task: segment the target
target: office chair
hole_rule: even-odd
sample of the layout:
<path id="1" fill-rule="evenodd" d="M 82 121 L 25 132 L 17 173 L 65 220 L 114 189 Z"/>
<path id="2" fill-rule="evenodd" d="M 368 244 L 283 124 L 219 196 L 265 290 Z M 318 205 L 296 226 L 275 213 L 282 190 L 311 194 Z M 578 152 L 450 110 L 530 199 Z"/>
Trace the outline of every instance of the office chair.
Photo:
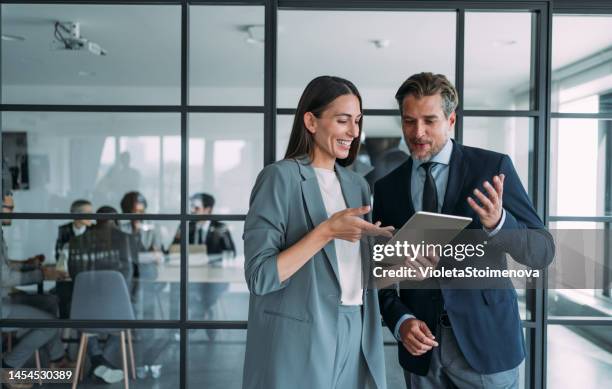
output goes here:
<path id="1" fill-rule="evenodd" d="M 135 320 L 134 314 L 127 286 L 123 275 L 117 271 L 106 270 L 88 271 L 80 272 L 76 277 L 70 315 L 71 320 Z M 76 389 L 78 381 L 82 381 L 87 342 L 88 338 L 97 334 L 119 332 L 120 336 L 125 389 L 129 389 L 128 368 L 126 349 L 126 337 L 131 367 L 132 379 L 136 378 L 134 355 L 131 334 L 129 330 L 113 329 L 87 329 L 82 332 L 80 341 L 76 367 L 73 380 L 72 389 Z"/>

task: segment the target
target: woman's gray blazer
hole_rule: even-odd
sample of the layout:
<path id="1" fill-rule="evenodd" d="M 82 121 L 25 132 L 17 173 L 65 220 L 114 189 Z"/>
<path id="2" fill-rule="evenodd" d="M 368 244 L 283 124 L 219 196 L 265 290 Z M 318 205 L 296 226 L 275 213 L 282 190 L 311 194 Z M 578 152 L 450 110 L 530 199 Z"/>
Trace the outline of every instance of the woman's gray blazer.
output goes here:
<path id="1" fill-rule="evenodd" d="M 331 386 L 337 338 L 338 308 L 340 301 L 340 288 L 334 242 L 330 242 L 284 283 L 280 283 L 276 263 L 278 254 L 298 241 L 327 218 L 317 178 L 307 157 L 296 160 L 283 160 L 267 166 L 259 175 L 253 188 L 243 236 L 245 253 L 245 277 L 250 293 L 247 340 L 243 380 L 243 389 L 285 389 L 289 388 L 326 389 Z M 370 269 L 371 239 L 362 238 L 361 253 L 364 277 L 362 350 L 377 388 L 386 389 L 381 321 L 376 290 L 367 288 Z M 336 169 L 347 206 L 352 208 L 370 204 L 370 194 L 366 181 L 358 175 L 336 164 Z"/>

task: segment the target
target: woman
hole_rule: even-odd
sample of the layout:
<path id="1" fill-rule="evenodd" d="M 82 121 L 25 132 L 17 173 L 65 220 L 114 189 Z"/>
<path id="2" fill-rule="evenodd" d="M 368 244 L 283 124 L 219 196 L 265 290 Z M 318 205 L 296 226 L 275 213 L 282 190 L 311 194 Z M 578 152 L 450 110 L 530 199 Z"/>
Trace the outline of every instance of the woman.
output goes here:
<path id="1" fill-rule="evenodd" d="M 243 237 L 245 242 L 245 277 L 251 293 L 243 384 L 243 388 L 273 389 L 298 388 L 336 389 L 353 388 L 386 388 L 381 325 L 376 291 L 367 286 L 370 264 L 370 242 L 362 235 L 389 236 L 391 227 L 382 228 L 369 222 L 369 188 L 364 178 L 344 168 L 353 162 L 358 152 L 362 121 L 361 97 L 353 84 L 341 78 L 324 76 L 313 79 L 307 86 L 299 102 L 285 159 L 266 167 L 260 174 L 253 189 Z"/>

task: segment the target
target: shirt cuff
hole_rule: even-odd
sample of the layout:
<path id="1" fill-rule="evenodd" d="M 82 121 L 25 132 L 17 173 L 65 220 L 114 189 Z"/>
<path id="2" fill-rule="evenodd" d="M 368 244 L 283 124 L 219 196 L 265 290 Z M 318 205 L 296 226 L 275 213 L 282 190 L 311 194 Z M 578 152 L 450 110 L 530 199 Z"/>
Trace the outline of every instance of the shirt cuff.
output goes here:
<path id="1" fill-rule="evenodd" d="M 401 338 L 399 332 L 400 327 L 403 322 L 409 319 L 415 318 L 415 316 L 410 314 L 403 314 L 397 322 L 393 333 L 396 339 L 401 342 Z"/>
<path id="2" fill-rule="evenodd" d="M 496 235 L 501 229 L 503 225 L 505 222 L 506 217 L 506 213 L 505 209 L 502 209 L 502 215 L 499 222 L 495 228 L 491 230 L 486 228 L 483 226 L 484 231 L 488 234 L 488 237 L 492 237 Z"/>

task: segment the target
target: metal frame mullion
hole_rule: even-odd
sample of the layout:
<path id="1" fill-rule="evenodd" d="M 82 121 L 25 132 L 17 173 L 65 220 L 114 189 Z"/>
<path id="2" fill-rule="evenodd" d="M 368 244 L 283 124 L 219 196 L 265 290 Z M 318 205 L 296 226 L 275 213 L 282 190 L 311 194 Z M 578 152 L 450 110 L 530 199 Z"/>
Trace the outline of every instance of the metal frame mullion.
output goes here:
<path id="1" fill-rule="evenodd" d="M 549 147 L 550 129 L 550 100 L 552 43 L 552 3 L 548 1 L 538 15 L 537 29 L 538 45 L 536 49 L 536 92 L 537 102 L 536 107 L 539 113 L 537 120 L 534 146 L 536 167 L 534 194 L 537 211 L 546 225 L 548 221 L 548 200 L 549 182 L 548 178 L 550 165 L 549 157 L 550 153 Z M 547 380 L 547 324 L 548 306 L 547 302 L 548 296 L 548 269 L 544 268 L 543 273 L 543 278 L 536 280 L 537 285 L 535 304 L 535 320 L 536 324 L 535 335 L 535 357 L 532 363 L 533 389 L 545 389 Z"/>
<path id="2" fill-rule="evenodd" d="M 607 223 L 612 223 L 612 216 L 564 216 L 549 216 L 549 222 L 586 222 Z"/>
<path id="3" fill-rule="evenodd" d="M 223 106 L 201 105 L 184 106 L 182 105 L 72 105 L 18 104 L 1 104 L 0 110 L 6 112 L 70 112 L 105 113 L 179 113 L 186 109 L 188 112 L 199 113 L 264 113 L 266 109 L 262 106 Z"/>
<path id="4" fill-rule="evenodd" d="M 604 14 L 612 12 L 612 5 L 609 0 L 554 0 L 553 5 L 553 12 L 556 14 Z"/>
<path id="5" fill-rule="evenodd" d="M 52 1 L 38 0 L 0 0 L 0 3 L 5 4 L 44 4 L 46 5 L 51 4 L 82 5 L 158 5 L 177 5 L 181 4 L 181 0 L 105 0 L 56 0 Z"/>
<path id="6" fill-rule="evenodd" d="M 431 11 L 464 9 L 503 10 L 533 10 L 535 1 L 508 1 L 474 0 L 461 2 L 444 0 L 423 2 L 418 0 L 381 0 L 377 1 L 365 0 L 278 0 L 279 8 L 284 9 L 307 10 L 350 10 L 379 11 L 394 10 L 413 9 L 424 12 Z"/>
<path id="7" fill-rule="evenodd" d="M 548 319 L 548 325 L 577 325 L 586 326 L 612 326 L 612 317 L 595 317 L 573 316 L 549 316 Z"/>
<path id="8" fill-rule="evenodd" d="M 264 114 L 264 166 L 273 163 L 276 159 L 276 92 L 276 83 L 277 35 L 278 0 L 266 0 L 265 5 L 265 31 L 264 54 L 264 105 L 265 109 Z"/>
<path id="9" fill-rule="evenodd" d="M 212 214 L 208 215 L 176 214 L 107 214 L 59 213 L 0 213 L 0 218 L 4 219 L 21 220 L 74 220 L 79 219 L 102 220 L 171 220 L 178 221 L 183 220 L 190 221 L 211 220 L 224 221 L 222 220 L 235 221 L 241 221 L 245 220 L 246 215 L 242 214 Z"/>
<path id="10" fill-rule="evenodd" d="M 173 105 L 78 105 L 56 104 L 1 104 L 0 110 L 4 112 L 80 112 L 103 113 L 179 113 L 181 110 L 181 106 Z"/>
<path id="11" fill-rule="evenodd" d="M 556 119 L 587 119 L 608 120 L 612 120 L 612 112 L 588 113 L 574 113 L 556 112 L 551 113 L 551 118 Z"/>
<path id="12" fill-rule="evenodd" d="M 265 0 L 215 0 L 217 1 L 211 0 L 188 0 L 187 2 L 191 5 L 219 5 L 242 6 L 265 5 Z"/>
<path id="13" fill-rule="evenodd" d="M 179 359 L 179 387 L 183 389 L 187 388 L 187 367 L 188 353 L 187 340 L 188 336 L 186 326 L 188 315 L 187 297 L 188 269 L 187 263 L 188 259 L 188 237 L 187 220 L 186 216 L 188 212 L 187 205 L 187 197 L 189 192 L 188 177 L 189 130 L 188 123 L 188 113 L 187 109 L 189 93 L 189 21 L 189 5 L 187 0 L 183 0 L 181 6 L 181 187 L 180 210 L 180 309 L 179 332 L 180 330 Z"/>
<path id="14" fill-rule="evenodd" d="M 2 161 L 4 161 L 3 148 L 2 136 L 3 120 L 3 114 L 0 110 L 0 194 L 2 197 L 2 202 L 4 199 L 4 188 L 3 186 L 4 182 L 3 178 L 4 174 L 4 170 L 2 165 Z M 2 104 L 2 80 L 3 76 L 1 62 L 0 64 L 0 107 Z M 2 32 L 2 7 L 0 3 L 0 36 Z M 3 305 L 0 298 L 0 318 L 3 318 L 2 313 Z M 2 39 L 0 39 L 0 59 L 2 56 Z M 3 346 L 1 336 L 0 337 L 0 351 Z M 1 280 L 1 273 L 0 278 Z M 0 330 L 1 333 L 1 327 Z"/>
<path id="15" fill-rule="evenodd" d="M 461 114 L 466 117 L 538 117 L 540 113 L 536 110 L 515 110 L 517 111 L 509 110 L 477 110 L 471 109 L 469 110 L 462 110 Z"/>
<path id="16" fill-rule="evenodd" d="M 456 17 L 455 68 L 455 86 L 458 94 L 459 102 L 456 111 L 455 133 L 454 138 L 459 144 L 463 144 L 463 123 L 464 113 L 463 109 L 464 91 L 465 42 L 465 9 L 457 9 Z"/>
<path id="17" fill-rule="evenodd" d="M 189 112 L 194 113 L 265 113 L 265 106 L 220 106 L 198 105 L 191 105 L 187 107 Z"/>
<path id="18" fill-rule="evenodd" d="M 80 328 L 118 328 L 141 329 L 177 329 L 182 328 L 189 329 L 246 329 L 247 325 L 247 321 L 233 321 L 229 320 L 223 321 L 190 321 L 183 323 L 179 320 L 133 320 L 129 321 L 123 320 L 82 320 L 60 319 L 53 320 L 27 319 L 2 319 L 2 327 L 11 328 Z"/>
<path id="19" fill-rule="evenodd" d="M 0 0 L 0 3 L 7 4 L 50 4 L 95 5 L 172 5 L 181 5 L 185 3 L 188 5 L 230 5 L 235 6 L 244 5 L 248 6 L 253 5 L 264 5 L 266 0 L 186 0 L 188 1 L 180 0 L 56 0 L 52 1 L 46 0 Z"/>

